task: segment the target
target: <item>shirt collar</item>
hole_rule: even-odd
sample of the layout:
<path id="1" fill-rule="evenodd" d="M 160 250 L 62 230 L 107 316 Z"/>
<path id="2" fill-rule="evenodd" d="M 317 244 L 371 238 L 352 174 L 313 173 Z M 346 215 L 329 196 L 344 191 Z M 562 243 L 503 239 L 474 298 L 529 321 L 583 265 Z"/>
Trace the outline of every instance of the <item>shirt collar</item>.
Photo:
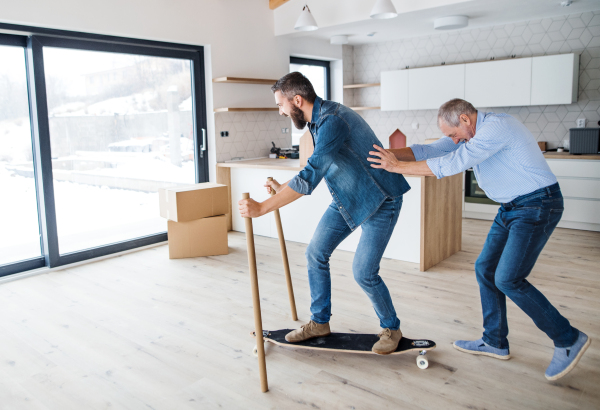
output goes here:
<path id="1" fill-rule="evenodd" d="M 313 124 L 317 123 L 320 116 L 321 108 L 323 99 L 317 96 L 314 102 L 312 114 L 312 117 L 310 123 Z"/>
<path id="2" fill-rule="evenodd" d="M 477 133 L 480 129 L 484 120 L 486 113 L 478 109 L 477 114 L 476 128 L 475 132 Z"/>

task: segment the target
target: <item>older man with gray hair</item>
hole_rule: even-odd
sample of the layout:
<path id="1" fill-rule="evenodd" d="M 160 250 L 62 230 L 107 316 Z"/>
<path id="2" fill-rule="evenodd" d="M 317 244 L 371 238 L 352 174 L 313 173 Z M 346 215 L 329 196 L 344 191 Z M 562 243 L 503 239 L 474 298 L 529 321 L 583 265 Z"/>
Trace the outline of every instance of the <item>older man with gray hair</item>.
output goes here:
<path id="1" fill-rule="evenodd" d="M 438 112 L 438 126 L 445 136 L 431 145 L 414 145 L 409 148 L 386 150 L 378 146 L 370 152 L 372 167 L 402 174 L 431 175 L 442 178 L 473 168 L 478 184 L 490 198 L 501 204 L 474 268 L 480 289 L 484 328 L 483 337 L 474 341 L 459 340 L 453 343 L 455 348 L 463 352 L 505 360 L 510 359 L 506 302 L 506 295 L 533 320 L 535 324 L 553 340 L 555 347 L 554 355 L 544 375 L 549 380 L 557 380 L 573 369 L 591 342 L 587 335 L 573 327 L 548 300 L 545 296 L 526 279 L 563 213 L 563 199 L 557 179 L 548 166 L 533 136 L 525 126 L 510 115 L 478 111 L 468 102 L 461 99 L 454 99 L 442 105 Z"/>

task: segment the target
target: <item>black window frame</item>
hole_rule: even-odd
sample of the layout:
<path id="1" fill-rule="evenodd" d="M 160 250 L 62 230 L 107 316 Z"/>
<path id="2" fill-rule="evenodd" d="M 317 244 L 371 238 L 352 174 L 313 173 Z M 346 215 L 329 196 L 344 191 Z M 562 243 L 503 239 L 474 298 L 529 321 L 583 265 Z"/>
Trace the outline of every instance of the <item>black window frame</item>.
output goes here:
<path id="1" fill-rule="evenodd" d="M 186 59 L 191 61 L 192 76 L 192 109 L 194 113 L 194 143 L 195 179 L 196 183 L 209 181 L 209 173 L 208 144 L 206 140 L 207 119 L 204 56 L 204 46 L 198 46 L 78 32 L 0 23 L 0 45 L 23 47 L 25 54 L 33 153 L 33 160 L 37 194 L 39 222 L 42 256 L 22 261 L 0 265 L 0 277 L 44 267 L 52 268 L 112 254 L 166 241 L 168 233 L 164 232 L 60 255 L 58 247 L 58 237 L 54 197 L 52 165 L 43 55 L 43 46 L 142 55 L 160 57 Z"/>
<path id="2" fill-rule="evenodd" d="M 290 64 L 296 64 L 317 66 L 325 68 L 325 85 L 326 95 L 322 97 L 326 100 L 331 100 L 331 80 L 330 65 L 330 61 L 313 59 L 308 58 L 296 57 L 290 56 Z"/>

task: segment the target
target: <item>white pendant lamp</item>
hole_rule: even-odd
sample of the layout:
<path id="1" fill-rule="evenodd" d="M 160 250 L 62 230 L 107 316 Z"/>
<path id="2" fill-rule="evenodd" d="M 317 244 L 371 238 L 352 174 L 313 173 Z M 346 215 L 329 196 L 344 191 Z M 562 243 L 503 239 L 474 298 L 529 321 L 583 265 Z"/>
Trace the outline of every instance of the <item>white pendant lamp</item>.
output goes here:
<path id="1" fill-rule="evenodd" d="M 302 31 L 313 31 L 318 29 L 318 26 L 307 5 L 305 5 L 295 25 L 295 30 Z"/>
<path id="2" fill-rule="evenodd" d="M 377 0 L 370 14 L 370 18 L 381 19 L 389 19 L 394 18 L 398 16 L 398 14 L 391 0 Z"/>

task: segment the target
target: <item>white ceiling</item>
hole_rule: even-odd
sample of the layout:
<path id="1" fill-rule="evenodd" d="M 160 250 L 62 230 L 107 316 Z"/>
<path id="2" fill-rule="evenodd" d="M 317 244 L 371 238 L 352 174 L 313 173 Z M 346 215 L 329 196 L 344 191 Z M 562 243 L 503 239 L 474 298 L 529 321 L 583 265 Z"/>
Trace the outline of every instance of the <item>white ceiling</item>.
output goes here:
<path id="1" fill-rule="evenodd" d="M 332 25 L 328 27 L 320 26 L 318 30 L 311 32 L 291 32 L 282 35 L 292 37 L 310 37 L 329 40 L 332 35 L 348 35 L 350 44 L 367 44 L 442 33 L 451 31 L 433 30 L 433 21 L 437 18 L 452 15 L 465 15 L 469 17 L 469 25 L 467 29 L 511 23 L 586 12 L 600 9 L 600 0 L 574 0 L 570 6 L 564 7 L 560 6 L 561 0 L 472 0 L 414 11 L 402 12 L 398 5 L 399 16 L 393 19 L 385 20 L 370 19 L 367 12 L 366 19 L 349 23 Z M 288 14 L 292 12 L 299 15 L 304 2 L 300 1 L 291 1 L 286 5 Z M 314 17 L 319 25 L 319 13 L 311 7 Z M 375 0 L 361 0 L 367 3 L 374 4 Z M 371 32 L 376 32 L 375 36 L 371 37 L 366 36 Z M 330 2 L 333 0 L 318 0 L 324 2 Z M 339 13 L 344 14 L 343 8 Z"/>

